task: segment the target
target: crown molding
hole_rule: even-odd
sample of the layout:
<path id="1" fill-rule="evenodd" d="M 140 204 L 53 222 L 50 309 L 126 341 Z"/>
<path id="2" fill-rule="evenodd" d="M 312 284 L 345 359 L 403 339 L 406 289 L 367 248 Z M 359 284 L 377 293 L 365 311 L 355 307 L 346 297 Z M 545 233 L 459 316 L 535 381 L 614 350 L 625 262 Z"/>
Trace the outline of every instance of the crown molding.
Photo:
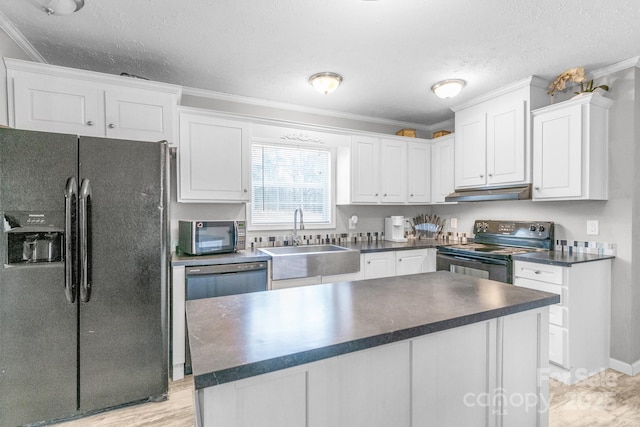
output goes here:
<path id="1" fill-rule="evenodd" d="M 493 99 L 497 97 L 511 92 L 515 90 L 529 86 L 532 86 L 540 88 L 546 88 L 548 84 L 545 79 L 533 75 L 528 77 L 479 96 L 472 99 L 464 103 L 456 105 L 450 108 L 455 112 L 468 108 L 473 106 Z"/>
<path id="2" fill-rule="evenodd" d="M 640 68 L 640 56 L 637 56 L 600 68 L 588 73 L 589 79 L 595 79 L 603 77 L 619 71 L 625 70 L 629 68 L 637 67 Z"/>
<path id="3" fill-rule="evenodd" d="M 144 88 L 152 90 L 174 94 L 180 97 L 182 87 L 178 85 L 154 81 L 98 72 L 47 64 L 43 64 L 35 62 L 10 58 L 3 58 L 8 72 L 14 71 L 20 71 L 32 73 L 76 79 L 77 80 L 87 80 L 91 82 L 100 82 L 106 84 L 112 84 L 137 88 Z"/>
<path id="4" fill-rule="evenodd" d="M 46 59 L 40 54 L 4 14 L 0 10 L 0 28 L 6 33 L 9 38 L 15 42 L 18 47 L 26 53 L 28 57 L 37 62 L 43 63 L 47 63 Z"/>
<path id="5" fill-rule="evenodd" d="M 316 108 L 281 102 L 224 93 L 209 90 L 193 88 L 184 86 L 183 89 L 183 95 L 212 99 L 243 104 L 259 106 L 298 112 L 339 118 L 401 127 L 402 128 L 414 128 L 429 132 L 433 131 L 434 125 L 430 125 L 386 119 L 378 117 L 368 116 Z"/>

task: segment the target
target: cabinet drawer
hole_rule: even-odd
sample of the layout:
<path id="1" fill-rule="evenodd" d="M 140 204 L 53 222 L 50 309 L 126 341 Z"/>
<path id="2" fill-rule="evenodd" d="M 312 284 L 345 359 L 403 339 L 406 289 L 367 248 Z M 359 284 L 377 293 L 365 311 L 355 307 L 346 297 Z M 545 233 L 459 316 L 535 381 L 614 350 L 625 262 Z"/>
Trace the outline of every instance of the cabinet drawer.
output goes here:
<path id="1" fill-rule="evenodd" d="M 553 363 L 564 367 L 568 367 L 567 359 L 568 355 L 567 349 L 568 347 L 568 332 L 566 329 L 553 325 L 549 325 L 549 361 Z"/>
<path id="2" fill-rule="evenodd" d="M 553 283 L 549 283 L 518 277 L 514 278 L 514 285 L 517 286 L 551 293 L 555 294 L 560 295 L 561 299 L 558 305 L 567 306 L 568 296 L 567 288 Z"/>
<path id="3" fill-rule="evenodd" d="M 558 284 L 563 284 L 563 267 L 559 266 L 550 265 L 526 262 L 522 261 L 516 261 L 514 269 L 514 277 L 522 277 L 532 279 L 538 281 L 548 282 Z"/>
<path id="4" fill-rule="evenodd" d="M 553 305 L 549 307 L 549 318 L 550 324 L 555 325 L 562 327 L 567 327 L 567 322 L 568 308 L 557 305 Z"/>

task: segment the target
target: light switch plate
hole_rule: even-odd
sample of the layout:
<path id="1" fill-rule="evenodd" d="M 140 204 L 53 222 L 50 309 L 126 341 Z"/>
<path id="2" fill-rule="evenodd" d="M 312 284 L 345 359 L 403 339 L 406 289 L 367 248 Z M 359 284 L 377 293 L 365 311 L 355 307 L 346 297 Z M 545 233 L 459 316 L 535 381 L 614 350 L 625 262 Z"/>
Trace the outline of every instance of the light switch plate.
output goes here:
<path id="1" fill-rule="evenodd" d="M 599 233 L 599 221 L 597 220 L 588 220 L 587 223 L 587 235 L 598 235 Z"/>
<path id="2" fill-rule="evenodd" d="M 450 228 L 453 229 L 457 229 L 457 218 L 451 218 L 450 221 Z"/>

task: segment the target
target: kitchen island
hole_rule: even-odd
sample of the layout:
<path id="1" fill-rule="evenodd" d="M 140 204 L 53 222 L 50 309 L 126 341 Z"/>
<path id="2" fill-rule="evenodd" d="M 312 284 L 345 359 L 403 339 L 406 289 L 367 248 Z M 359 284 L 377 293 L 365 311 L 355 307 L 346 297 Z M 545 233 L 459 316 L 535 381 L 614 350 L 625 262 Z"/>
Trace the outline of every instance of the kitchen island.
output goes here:
<path id="1" fill-rule="evenodd" d="M 192 301 L 187 301 L 187 317 L 196 395 L 196 421 L 201 426 L 358 426 L 487 425 L 547 425 L 548 389 L 546 378 L 548 362 L 548 305 L 559 302 L 559 296 L 492 281 L 444 272 L 321 285 Z"/>

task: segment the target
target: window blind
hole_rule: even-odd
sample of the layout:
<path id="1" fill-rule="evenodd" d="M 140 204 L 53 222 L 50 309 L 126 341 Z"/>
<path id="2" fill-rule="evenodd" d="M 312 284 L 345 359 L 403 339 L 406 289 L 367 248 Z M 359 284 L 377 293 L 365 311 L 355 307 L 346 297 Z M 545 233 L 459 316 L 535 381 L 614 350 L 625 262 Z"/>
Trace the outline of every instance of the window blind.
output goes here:
<path id="1" fill-rule="evenodd" d="M 260 144 L 252 144 L 252 189 L 251 220 L 254 225 L 279 225 L 292 223 L 294 210 L 299 207 L 303 210 L 305 224 L 330 224 L 332 219 L 331 174 L 331 152 L 327 149 L 292 146 Z"/>

